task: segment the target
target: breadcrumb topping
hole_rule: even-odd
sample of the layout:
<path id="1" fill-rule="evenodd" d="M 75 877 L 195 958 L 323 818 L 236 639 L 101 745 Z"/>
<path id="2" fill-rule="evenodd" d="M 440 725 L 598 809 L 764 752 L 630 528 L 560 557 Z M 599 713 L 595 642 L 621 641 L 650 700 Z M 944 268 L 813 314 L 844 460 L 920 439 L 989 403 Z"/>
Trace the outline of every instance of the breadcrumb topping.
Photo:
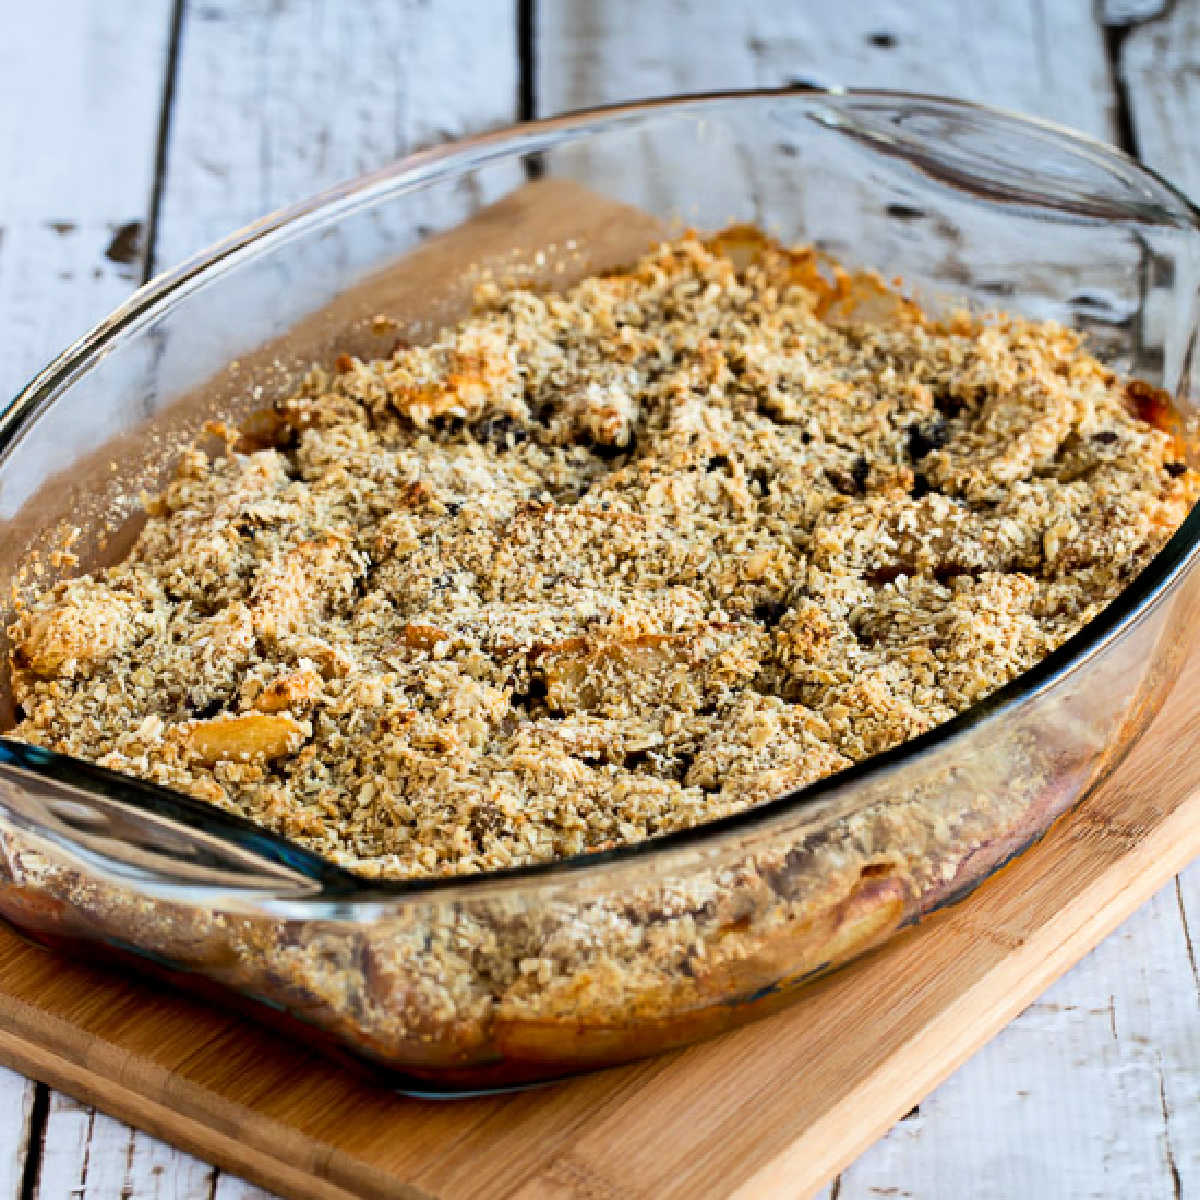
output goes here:
<path id="1" fill-rule="evenodd" d="M 248 817 L 363 875 L 395 878 L 479 871 L 593 851 L 702 823 L 782 795 L 938 725 L 1030 668 L 1087 623 L 1129 583 L 1184 519 L 1200 486 L 1154 389 L 1121 381 L 1062 326 L 1004 317 L 934 322 L 871 275 L 851 276 L 808 249 L 788 250 L 747 229 L 664 243 L 625 272 L 586 279 L 563 296 L 485 285 L 476 314 L 423 345 L 368 363 L 341 355 L 220 454 L 188 451 L 127 560 L 105 572 L 66 581 L 19 613 L 10 631 L 19 738 L 167 785 Z"/>

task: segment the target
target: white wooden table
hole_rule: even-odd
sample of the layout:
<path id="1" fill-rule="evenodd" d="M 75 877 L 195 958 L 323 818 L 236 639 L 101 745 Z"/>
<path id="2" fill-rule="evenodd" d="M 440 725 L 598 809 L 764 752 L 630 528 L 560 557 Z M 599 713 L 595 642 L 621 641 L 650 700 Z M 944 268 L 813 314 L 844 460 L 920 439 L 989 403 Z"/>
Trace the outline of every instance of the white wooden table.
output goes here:
<path id="1" fill-rule="evenodd" d="M 1046 116 L 1115 142 L 1200 197 L 1200 0 L 861 0 L 857 3 L 724 0 L 0 0 L 0 395 L 11 395 L 25 378 L 151 274 L 258 215 L 422 145 L 533 115 L 642 95 L 811 80 L 955 94 Z M 1200 1197 L 1200 868 L 1182 874 L 834 1182 L 829 1197 Z M 0 1200 L 262 1197 L 261 1191 L 47 1088 L 0 1072 Z"/>

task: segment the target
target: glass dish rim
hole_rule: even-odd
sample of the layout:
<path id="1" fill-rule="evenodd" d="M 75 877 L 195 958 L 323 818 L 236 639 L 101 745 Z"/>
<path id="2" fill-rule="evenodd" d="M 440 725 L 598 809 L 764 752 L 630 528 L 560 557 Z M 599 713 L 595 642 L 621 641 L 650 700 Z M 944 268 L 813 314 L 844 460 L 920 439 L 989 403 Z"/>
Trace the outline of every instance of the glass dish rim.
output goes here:
<path id="1" fill-rule="evenodd" d="M 458 892 L 478 893 L 525 883 L 540 887 L 562 879 L 576 879 L 690 848 L 717 846 L 806 810 L 838 791 L 880 778 L 888 771 L 925 757 L 994 717 L 1020 707 L 1077 670 L 1152 610 L 1200 555 L 1200 502 L 1196 503 L 1171 538 L 1127 588 L 1051 655 L 953 718 L 916 737 L 777 798 L 726 817 L 615 848 L 514 867 L 434 877 L 373 880 L 339 866 L 283 836 L 172 789 L 102 768 L 93 763 L 0 736 L 0 762 L 57 784 L 100 795 L 247 846 L 264 859 L 288 867 L 317 885 L 317 890 L 290 901 L 301 906 L 404 898 L 442 900 Z M 312 223 L 331 223 L 383 196 L 502 157 L 532 155 L 553 148 L 558 135 L 588 132 L 588 126 L 658 112 L 768 99 L 807 101 L 838 98 L 926 103 L 1020 126 L 1162 188 L 1173 201 L 1191 233 L 1200 233 L 1200 210 L 1166 179 L 1118 149 L 1058 123 L 993 106 L 936 95 L 887 89 L 787 87 L 683 93 L 586 108 L 481 133 L 414 153 L 263 216 L 150 279 L 107 316 L 55 357 L 0 412 L 0 463 L 13 451 L 27 428 L 97 362 L 121 335 L 133 335 L 158 312 L 200 285 Z M 216 889 L 199 882 L 191 886 L 198 895 Z"/>

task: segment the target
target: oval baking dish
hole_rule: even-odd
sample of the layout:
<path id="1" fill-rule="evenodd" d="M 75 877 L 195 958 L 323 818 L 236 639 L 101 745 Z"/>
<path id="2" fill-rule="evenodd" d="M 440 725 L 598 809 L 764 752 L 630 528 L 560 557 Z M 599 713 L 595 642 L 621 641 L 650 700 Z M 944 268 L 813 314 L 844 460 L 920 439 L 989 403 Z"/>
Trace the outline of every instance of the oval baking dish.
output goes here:
<path id="1" fill-rule="evenodd" d="M 965 894 L 1036 839 L 1116 765 L 1156 712 L 1180 667 L 1198 591 L 1195 511 L 1114 602 L 1046 660 L 947 724 L 789 795 L 693 829 L 553 863 L 436 880 L 368 882 L 275 835 L 180 794 L 7 738 L 0 739 L 0 916 L 42 943 L 134 962 L 247 1004 L 269 1023 L 295 1022 L 405 1091 L 450 1094 L 529 1084 L 656 1053 L 737 1025 L 791 1000 L 807 982 Z M 672 228 L 756 224 L 788 243 L 810 242 L 851 264 L 885 268 L 933 310 L 960 303 L 1058 321 L 1082 331 L 1102 362 L 1172 395 L 1177 436 L 1193 450 L 1198 214 L 1173 188 L 1117 152 L 1058 128 L 954 101 L 892 93 L 767 92 L 673 98 L 567 115 L 424 152 L 255 224 L 149 284 L 35 378 L 0 418 L 0 572 L 11 596 L 120 557 L 138 527 L 139 495 L 160 486 L 173 459 L 215 418 L 238 424 L 286 394 L 308 365 L 347 351 L 367 358 L 386 353 L 398 335 L 416 342 L 463 313 L 483 270 L 553 289 L 627 262 Z M 28 576 L 31 551 L 44 571 Z"/>

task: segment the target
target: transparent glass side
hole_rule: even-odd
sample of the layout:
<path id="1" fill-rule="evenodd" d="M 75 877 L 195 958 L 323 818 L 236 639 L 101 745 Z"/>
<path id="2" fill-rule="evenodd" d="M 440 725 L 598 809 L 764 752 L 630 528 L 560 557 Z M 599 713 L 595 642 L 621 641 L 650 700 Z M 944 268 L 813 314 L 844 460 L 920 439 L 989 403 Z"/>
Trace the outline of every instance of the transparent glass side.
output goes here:
<path id="1" fill-rule="evenodd" d="M 702 1037 L 783 1004 L 805 980 L 846 961 L 971 888 L 1038 836 L 1116 764 L 1156 711 L 1178 670 L 1198 592 L 1188 531 L 1176 537 L 1172 572 L 1161 569 L 1132 618 L 1099 643 L 1086 630 L 1038 673 L 946 728 L 753 814 L 635 850 L 513 875 L 403 888 L 368 888 L 296 847 L 182 797 L 0 742 L 0 913 L 25 933 L 55 944 L 87 945 L 192 975 L 324 1031 L 334 1043 L 390 1072 L 397 1085 L 426 1090 L 507 1086 L 627 1060 Z M 1190 437 L 1197 242 L 1188 209 L 1167 189 L 1117 156 L 1022 121 L 918 98 L 771 96 L 688 102 L 581 118 L 447 157 L 417 173 L 377 181 L 226 250 L 126 319 L 97 353 L 44 386 L 0 458 L 1 577 L 17 592 L 44 587 L 60 572 L 115 560 L 136 530 L 140 489 L 159 485 L 175 456 L 214 417 L 241 423 L 287 392 L 306 365 L 346 351 L 369 357 L 421 338 L 468 308 L 473 286 L 489 274 L 552 287 L 624 262 L 673 226 L 755 222 L 788 241 L 816 241 L 852 264 L 881 266 L 932 307 L 963 303 L 1051 317 L 1085 330 L 1102 359 L 1173 392 Z M 68 542 L 82 567 L 52 554 Z M 42 551 L 41 571 L 28 571 L 30 549 Z"/>

